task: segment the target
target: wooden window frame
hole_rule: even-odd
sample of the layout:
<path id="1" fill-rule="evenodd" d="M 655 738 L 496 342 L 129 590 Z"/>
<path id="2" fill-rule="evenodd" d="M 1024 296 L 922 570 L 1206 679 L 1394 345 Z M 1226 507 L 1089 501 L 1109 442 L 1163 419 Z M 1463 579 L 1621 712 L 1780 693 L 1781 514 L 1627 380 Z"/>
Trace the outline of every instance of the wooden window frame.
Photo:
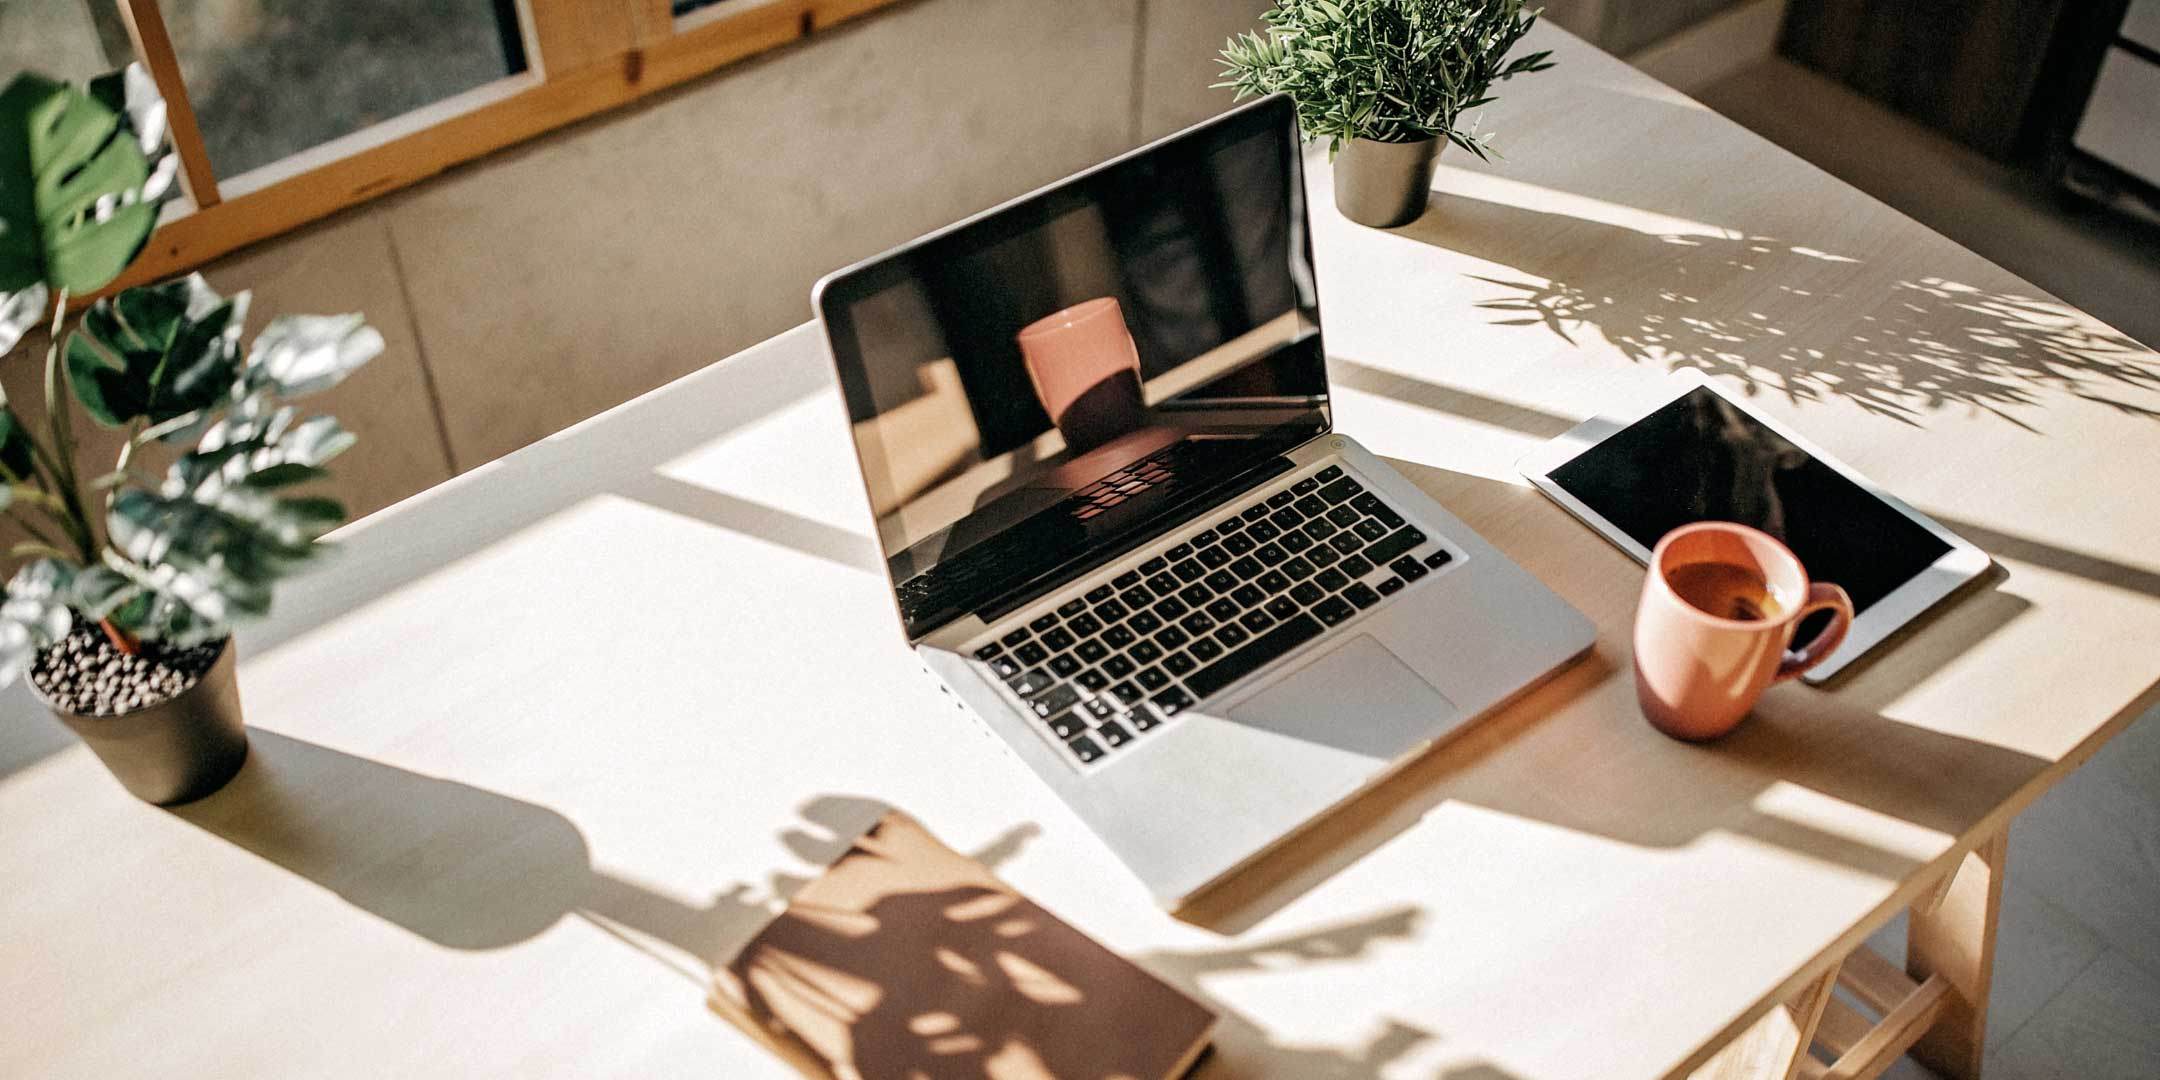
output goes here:
<path id="1" fill-rule="evenodd" d="M 448 169 L 565 125 L 618 108 L 755 54 L 785 45 L 901 0 L 730 0 L 676 19 L 667 0 L 516 0 L 528 69 L 232 177 L 219 177 L 212 167 L 157 0 L 118 0 L 138 56 L 166 99 L 171 133 L 193 209 L 168 218 L 113 290 L 172 277 L 226 254 L 427 179 Z"/>

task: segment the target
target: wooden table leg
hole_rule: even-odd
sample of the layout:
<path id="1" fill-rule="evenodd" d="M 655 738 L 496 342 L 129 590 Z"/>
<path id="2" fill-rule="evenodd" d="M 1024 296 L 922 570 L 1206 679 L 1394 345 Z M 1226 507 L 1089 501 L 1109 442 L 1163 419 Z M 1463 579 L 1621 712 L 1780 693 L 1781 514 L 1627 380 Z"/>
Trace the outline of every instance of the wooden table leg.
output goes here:
<path id="1" fill-rule="evenodd" d="M 2007 828 L 1967 855 L 1935 906 L 1911 910 L 1906 970 L 1917 983 L 1941 974 L 1953 990 L 1938 1020 L 1910 1050 L 1914 1057 L 1948 1080 L 1979 1080 L 1985 1043 L 1985 1027 L 2004 878 Z"/>
<path id="2" fill-rule="evenodd" d="M 1788 1003 L 1772 1010 L 1692 1074 L 1690 1080 L 1792 1080 L 1801 1075 L 1805 1056 L 1839 973 L 1835 966 L 1807 985 Z"/>

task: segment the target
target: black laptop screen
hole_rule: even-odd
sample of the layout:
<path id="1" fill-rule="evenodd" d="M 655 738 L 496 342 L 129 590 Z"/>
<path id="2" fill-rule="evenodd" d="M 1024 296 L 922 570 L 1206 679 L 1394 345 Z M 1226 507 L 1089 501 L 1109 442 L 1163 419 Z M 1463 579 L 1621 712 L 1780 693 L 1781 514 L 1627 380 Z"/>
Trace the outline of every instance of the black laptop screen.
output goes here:
<path id="1" fill-rule="evenodd" d="M 1029 586 L 1158 532 L 1179 510 L 1264 467 L 1288 447 L 1328 428 L 1327 391 L 1294 122 L 1286 103 L 1273 100 L 1084 174 L 1022 201 L 837 276 L 820 291 L 820 315 L 827 326 L 880 537 L 911 637 L 1026 592 Z"/>

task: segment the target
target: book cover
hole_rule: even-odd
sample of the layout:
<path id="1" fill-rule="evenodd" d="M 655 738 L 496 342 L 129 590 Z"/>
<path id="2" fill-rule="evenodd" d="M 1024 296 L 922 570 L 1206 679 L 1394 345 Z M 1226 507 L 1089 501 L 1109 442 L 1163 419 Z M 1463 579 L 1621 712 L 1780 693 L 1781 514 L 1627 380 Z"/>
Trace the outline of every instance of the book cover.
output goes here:
<path id="1" fill-rule="evenodd" d="M 1207 1045 L 1217 1018 L 1196 1001 L 1081 933 L 1004 884 L 981 865 L 947 848 L 910 817 L 895 811 L 884 816 L 717 973 L 711 1006 L 809 1076 L 842 1080 L 1049 1080 L 1169 1080 L 1188 1071 Z"/>

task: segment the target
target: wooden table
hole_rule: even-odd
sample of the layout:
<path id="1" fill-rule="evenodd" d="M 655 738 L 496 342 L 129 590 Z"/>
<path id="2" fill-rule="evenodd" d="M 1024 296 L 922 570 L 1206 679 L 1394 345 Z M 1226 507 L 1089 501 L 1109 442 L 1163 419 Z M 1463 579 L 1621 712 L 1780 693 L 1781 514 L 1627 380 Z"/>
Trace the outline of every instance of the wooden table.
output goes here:
<path id="1" fill-rule="evenodd" d="M 904 808 L 1060 914 L 1212 1004 L 1227 1017 L 1208 1077 L 1408 1076 L 1479 1080 L 1783 1074 L 1834 970 L 1891 1014 L 1882 1029 L 1834 1005 L 1818 1034 L 1865 1059 L 1911 1040 L 1952 1076 L 1976 1072 L 2006 824 L 2154 700 L 2160 641 L 2160 357 L 1555 29 L 1538 31 L 1559 68 L 1511 86 L 1487 119 L 1509 157 L 1490 168 L 1450 155 L 1432 214 L 1395 234 L 1355 228 L 1331 212 L 1326 169 L 1312 170 L 1317 251 L 1341 423 L 1598 621 L 1602 638 L 1590 659 L 1337 817 L 1181 921 L 1160 912 L 1090 833 L 924 679 L 897 634 L 818 339 L 802 328 L 350 527 L 343 555 L 244 636 L 241 678 L 256 754 L 225 793 L 171 814 L 134 802 L 18 695 L 4 699 L 7 737 L 63 747 L 0 776 L 0 1074 L 15 1076 L 783 1075 L 780 1065 L 703 1009 L 707 967 L 884 802 Z M 1626 633 L 1641 570 L 1512 476 L 1516 456 L 1588 415 L 1643 399 L 1677 366 L 1699 366 L 1988 549 L 2005 571 L 1829 691 L 1785 685 L 1734 738 L 1702 748 L 1657 736 L 1634 709 Z M 1913 956 L 1901 966 L 1847 953 L 1899 910 L 1916 905 Z"/>

